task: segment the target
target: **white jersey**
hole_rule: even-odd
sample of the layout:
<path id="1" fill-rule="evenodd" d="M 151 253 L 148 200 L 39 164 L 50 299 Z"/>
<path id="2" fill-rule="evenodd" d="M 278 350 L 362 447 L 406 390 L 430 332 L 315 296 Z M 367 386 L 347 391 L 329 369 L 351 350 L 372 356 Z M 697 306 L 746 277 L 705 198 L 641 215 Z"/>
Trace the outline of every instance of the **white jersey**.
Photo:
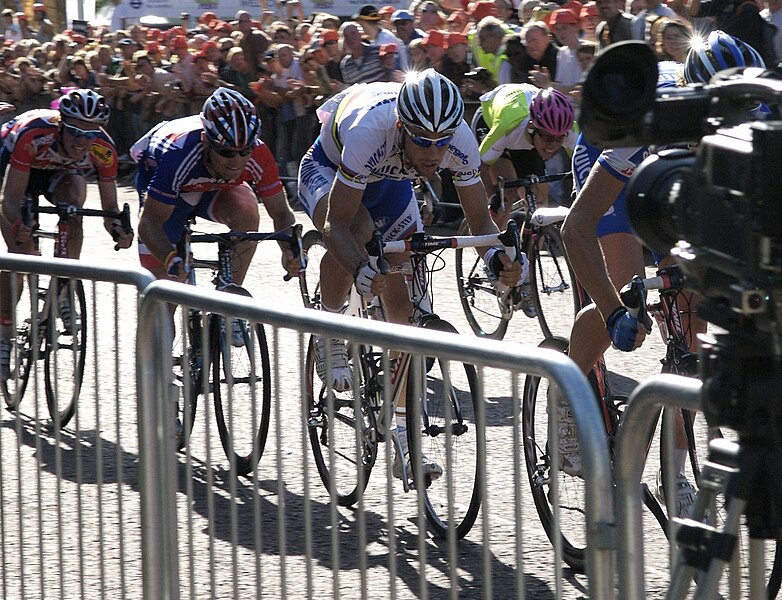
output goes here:
<path id="1" fill-rule="evenodd" d="M 405 163 L 402 150 L 403 129 L 397 127 L 396 101 L 401 83 L 374 83 L 354 85 L 331 99 L 318 110 L 322 125 L 320 140 L 327 158 L 338 167 L 337 178 L 346 185 L 358 189 L 364 189 L 368 183 L 386 179 L 398 180 L 415 179 L 418 175 L 413 167 Z M 457 187 L 471 185 L 479 182 L 480 155 L 477 142 L 468 125 L 462 120 L 439 167 L 453 172 L 453 182 Z"/>

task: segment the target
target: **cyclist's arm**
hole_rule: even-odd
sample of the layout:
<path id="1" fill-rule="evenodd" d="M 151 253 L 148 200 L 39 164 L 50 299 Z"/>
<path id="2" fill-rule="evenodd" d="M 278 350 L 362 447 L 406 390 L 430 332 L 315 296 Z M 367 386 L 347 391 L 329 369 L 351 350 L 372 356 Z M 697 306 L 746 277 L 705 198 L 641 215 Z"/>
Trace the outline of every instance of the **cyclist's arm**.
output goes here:
<path id="1" fill-rule="evenodd" d="M 166 204 L 147 196 L 139 220 L 138 227 L 139 237 L 144 243 L 152 255 L 165 267 L 170 254 L 177 251 L 176 247 L 170 243 L 164 230 L 163 225 L 174 211 L 174 206 Z"/>
<path id="2" fill-rule="evenodd" d="M 281 190 L 273 195 L 260 198 L 273 223 L 275 231 L 282 231 L 291 227 L 295 222 L 295 217 L 288 204 L 284 191 Z M 282 262 L 283 266 L 289 275 L 295 276 L 300 271 L 300 264 L 299 260 L 295 258 L 289 245 L 285 242 L 278 242 L 282 253 Z"/>
<path id="3" fill-rule="evenodd" d="M 2 233 L 9 250 L 13 252 L 17 251 L 27 253 L 32 251 L 32 244 L 31 229 L 21 224 L 21 206 L 29 180 L 29 171 L 22 170 L 9 166 L 6 176 L 6 182 L 3 197 L 1 215 Z"/>
<path id="4" fill-rule="evenodd" d="M 466 220 L 473 234 L 484 234 L 495 233 L 499 231 L 488 210 L 488 202 L 483 184 L 479 181 L 473 184 L 456 187 Z M 521 264 L 510 259 L 503 251 L 499 255 L 503 265 L 503 269 L 500 273 L 500 279 L 505 285 L 514 286 L 518 283 L 521 273 Z M 478 248 L 479 253 L 483 256 L 488 248 Z"/>
<path id="5" fill-rule="evenodd" d="M 597 162 L 592 168 L 584 185 L 575 200 L 568 216 L 563 223 L 562 236 L 568 256 L 577 277 L 595 303 L 605 321 L 614 310 L 624 305 L 609 276 L 597 235 L 598 222 L 610 208 L 625 185 L 625 181 L 618 179 Z"/>
<path id="6" fill-rule="evenodd" d="M 117 197 L 116 180 L 103 180 L 99 179 L 97 185 L 100 197 L 102 209 L 108 211 L 119 212 Z M 127 232 L 120 226 L 120 222 L 116 219 L 104 218 L 104 226 L 107 232 L 113 237 L 114 233 L 117 235 L 116 242 L 119 248 L 129 248 L 133 240 L 133 232 Z"/>

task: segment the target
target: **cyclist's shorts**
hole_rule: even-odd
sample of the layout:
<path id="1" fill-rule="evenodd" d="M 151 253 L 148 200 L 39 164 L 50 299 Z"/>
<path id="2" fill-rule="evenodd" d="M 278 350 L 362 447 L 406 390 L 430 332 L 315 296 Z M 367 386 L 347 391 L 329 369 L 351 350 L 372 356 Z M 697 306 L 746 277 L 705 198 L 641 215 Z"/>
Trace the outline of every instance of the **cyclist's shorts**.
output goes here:
<path id="1" fill-rule="evenodd" d="M 163 229 L 171 245 L 177 245 L 181 239 L 186 224 L 189 218 L 194 215 L 201 218 L 215 222 L 219 222 L 214 213 L 214 201 L 220 189 L 201 193 L 201 197 L 195 206 L 180 200 L 176 202 L 173 212 L 163 225 Z M 138 243 L 138 249 L 141 265 L 146 268 L 161 266 L 159 261 L 152 255 L 139 236 Z M 143 202 L 140 203 L 143 208 Z"/>
<path id="2" fill-rule="evenodd" d="M 508 160 L 513 164 L 517 178 L 523 178 L 532 175 L 546 175 L 546 169 L 545 163 L 534 147 L 530 149 L 507 149 L 503 152 L 502 157 Z M 479 145 L 488 133 L 490 129 L 483 118 L 481 108 L 478 108 L 471 123 L 471 128 L 479 144 Z"/>
<path id="3" fill-rule="evenodd" d="M 624 190 L 617 198 L 613 205 L 609 209 L 602 217 L 598 224 L 597 234 L 598 238 L 615 233 L 635 233 L 630 225 L 627 210 L 627 204 Z"/>
<path id="4" fill-rule="evenodd" d="M 382 231 L 384 240 L 403 240 L 415 231 L 421 231 L 423 227 L 413 190 L 412 181 L 384 179 L 367 184 L 363 194 L 362 203 L 368 210 L 376 228 Z M 302 205 L 311 219 L 318 203 L 326 200 L 336 177 L 337 166 L 327 158 L 319 137 L 302 159 L 299 174 L 299 197 Z"/>

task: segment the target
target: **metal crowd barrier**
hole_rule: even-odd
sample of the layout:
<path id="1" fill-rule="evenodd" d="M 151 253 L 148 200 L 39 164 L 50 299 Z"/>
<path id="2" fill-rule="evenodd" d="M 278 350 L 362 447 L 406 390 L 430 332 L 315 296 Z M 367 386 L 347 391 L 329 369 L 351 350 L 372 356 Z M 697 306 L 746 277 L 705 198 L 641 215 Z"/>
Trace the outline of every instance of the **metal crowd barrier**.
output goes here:
<path id="1" fill-rule="evenodd" d="M 66 428 L 53 427 L 48 417 L 41 365 L 36 368 L 18 413 L 5 413 L 0 430 L 0 598 L 101 598 L 376 597 L 564 597 L 561 549 L 554 550 L 539 525 L 529 493 L 520 438 L 521 389 L 525 372 L 553 380 L 570 399 L 592 394 L 574 364 L 557 353 L 510 344 L 349 318 L 329 317 L 305 309 L 277 308 L 241 297 L 156 281 L 143 269 L 117 269 L 94 263 L 0 254 L 0 270 L 81 279 L 85 285 L 89 315 L 87 364 L 78 410 Z M 382 347 L 427 354 L 476 365 L 487 427 L 477 435 L 485 466 L 481 511 L 471 532 L 456 544 L 434 538 L 422 516 L 419 498 L 390 476 L 390 453 L 382 443 L 368 487 L 354 508 L 335 507 L 318 476 L 308 440 L 304 366 L 310 332 L 343 337 Z M 193 433 L 184 452 L 175 453 L 168 399 L 172 365 L 169 303 L 265 324 L 272 363 L 272 412 L 270 432 L 259 466 L 247 476 L 233 477 L 217 435 L 210 394 L 200 398 Z M 587 561 L 589 598 L 615 597 L 612 482 L 600 414 L 589 404 L 574 408 L 585 461 L 587 534 L 591 543 Z"/>
<path id="2" fill-rule="evenodd" d="M 332 503 L 315 470 L 306 427 L 304 364 L 309 332 L 477 365 L 482 390 L 490 368 L 492 378 L 508 376 L 508 395 L 500 407 L 492 407 L 482 444 L 492 446 L 503 425 L 518 426 L 519 374 L 530 373 L 553 379 L 570 398 L 591 395 L 587 382 L 571 361 L 554 352 L 461 336 L 288 308 L 282 310 L 232 295 L 211 292 L 158 281 L 144 291 L 141 303 L 138 343 L 139 419 L 144 500 L 144 581 L 146 598 L 200 597 L 227 588 L 224 598 L 244 594 L 260 597 L 505 597 L 537 597 L 539 581 L 548 569 L 556 597 L 562 597 L 562 570 L 545 536 L 536 537 L 522 524 L 521 503 L 505 506 L 494 502 L 493 486 L 513 487 L 512 498 L 526 497 L 525 520 L 537 524 L 527 485 L 522 450 L 512 446 L 509 432 L 499 453 L 508 459 L 502 464 L 488 463 L 480 517 L 467 537 L 454 545 L 432 538 L 423 520 L 415 493 L 401 494 L 401 482 L 392 479 L 382 444 L 368 487 L 353 508 L 338 508 Z M 226 460 L 207 422 L 210 401 L 205 399 L 184 459 L 171 451 L 171 412 L 160 407 L 171 374 L 170 347 L 164 307 L 168 303 L 266 324 L 272 357 L 273 387 L 272 431 L 259 467 L 248 477 L 236 479 L 227 472 Z M 587 478 L 586 503 L 587 529 L 591 542 L 587 565 L 589 598 L 610 598 L 614 595 L 612 486 L 606 442 L 600 434 L 601 418 L 591 403 L 575 411 L 582 442 Z M 496 446 L 488 449 L 493 458 L 498 452 Z"/>

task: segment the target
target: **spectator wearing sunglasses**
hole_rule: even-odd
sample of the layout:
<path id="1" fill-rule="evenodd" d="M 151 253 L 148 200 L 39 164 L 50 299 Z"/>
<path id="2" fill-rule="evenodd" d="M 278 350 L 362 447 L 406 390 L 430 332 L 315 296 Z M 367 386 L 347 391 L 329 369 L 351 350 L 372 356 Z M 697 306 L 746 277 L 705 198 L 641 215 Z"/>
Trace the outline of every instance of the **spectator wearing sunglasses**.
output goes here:
<path id="1" fill-rule="evenodd" d="M 294 223 L 294 216 L 289 208 L 274 159 L 269 149 L 259 138 L 261 123 L 253 103 L 237 91 L 220 86 L 205 102 L 199 114 L 161 123 L 134 144 L 130 154 L 138 164 L 136 186 L 142 206 L 138 227 L 140 263 L 159 278 L 183 281 L 187 278 L 186 264 L 176 248 L 185 225 L 191 215 L 221 223 L 232 229 L 243 231 L 257 230 L 259 223 L 258 202 L 262 203 L 273 222 L 275 230 L 283 230 Z M 238 284 L 243 282 L 255 250 L 255 243 L 238 244 L 231 263 Z M 281 244 L 283 265 L 290 275 L 297 274 L 299 266 L 286 244 Z"/>
<path id="2" fill-rule="evenodd" d="M 323 123 L 320 135 L 301 161 L 298 185 L 300 201 L 316 227 L 323 232 L 327 251 L 322 260 L 321 272 L 330 276 L 321 280 L 322 310 L 335 313 L 340 311 L 354 282 L 365 298 L 381 295 L 389 321 L 407 324 L 411 311 L 403 276 L 383 276 L 369 263 L 364 247 L 376 227 L 380 227 L 384 240 L 400 240 L 423 228 L 411 181 L 419 177 L 435 178 L 440 169 L 450 169 L 466 217 L 474 234 L 496 232 L 497 228 L 489 214 L 485 191 L 480 178 L 480 160 L 477 142 L 464 121 L 464 103 L 455 84 L 431 68 L 422 72 L 410 72 L 403 83 L 378 83 L 351 87 L 336 95 L 319 108 L 319 115 Z M 322 380 L 326 378 L 326 357 L 331 356 L 330 386 L 341 391 L 351 388 L 352 380 L 344 341 L 319 337 L 316 341 L 317 371 Z M 486 255 L 503 281 L 514 286 L 520 279 L 522 268 L 495 249 Z M 435 477 L 440 466 L 426 464 L 425 469 Z M 402 255 L 393 255 L 388 261 L 395 263 L 410 259 Z"/>
<path id="3" fill-rule="evenodd" d="M 87 174 L 95 170 L 102 209 L 118 211 L 116 183 L 117 169 L 117 152 L 111 139 L 102 127 L 107 123 L 110 110 L 104 98 L 94 90 L 72 90 L 61 99 L 58 109 L 34 110 L 25 112 L 3 125 L 3 145 L 0 151 L 0 173 L 6 174 L 0 216 L 0 228 L 9 253 L 35 254 L 32 236 L 32 224 L 22 221 L 21 205 L 28 195 L 37 198 L 42 195 L 51 202 L 65 202 L 82 207 L 86 199 Z M 12 301 L 10 273 L 2 273 L 0 277 L 0 379 L 9 378 L 8 351 L 10 347 Z M 76 260 L 80 255 L 83 235 L 81 217 L 71 219 L 67 256 Z M 122 249 L 130 247 L 134 234 L 123 230 L 118 220 L 106 219 L 104 225 Z M 67 297 L 57 300 L 64 315 Z"/>

